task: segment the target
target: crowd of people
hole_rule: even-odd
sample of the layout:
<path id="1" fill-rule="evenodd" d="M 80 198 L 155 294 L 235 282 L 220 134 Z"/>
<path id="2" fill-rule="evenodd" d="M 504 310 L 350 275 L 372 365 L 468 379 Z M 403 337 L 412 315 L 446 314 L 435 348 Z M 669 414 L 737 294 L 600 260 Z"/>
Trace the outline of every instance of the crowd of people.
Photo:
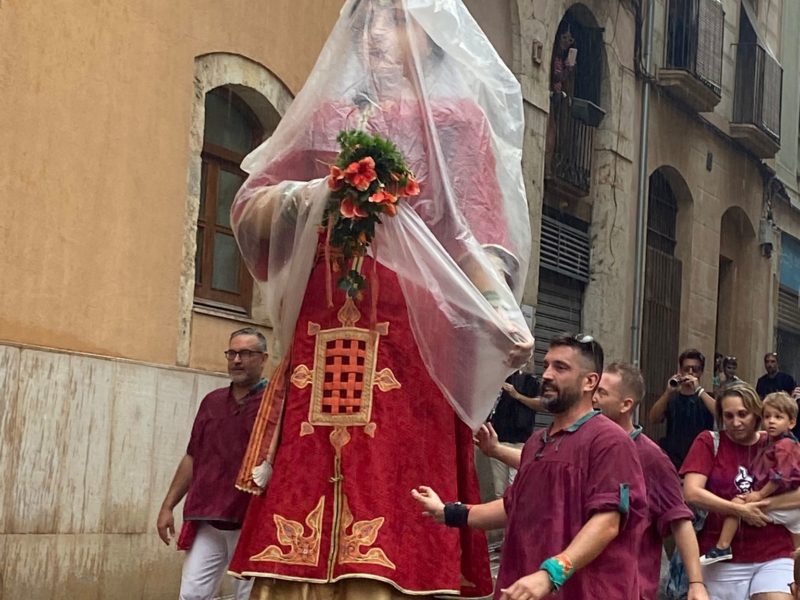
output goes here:
<path id="1" fill-rule="evenodd" d="M 792 431 L 798 420 L 798 401 L 784 390 L 773 391 L 778 372 L 775 353 L 764 357 L 768 369 L 761 381 L 762 398 L 755 387 L 739 379 L 708 394 L 700 384 L 706 361 L 698 350 L 688 350 L 679 356 L 679 368 L 649 412 L 651 422 L 667 421 L 667 435 L 656 444 L 637 423 L 645 395 L 645 383 L 639 369 L 620 361 L 605 365 L 602 346 L 590 336 L 565 334 L 551 339 L 541 379 L 517 370 L 507 380 L 490 418 L 477 432 L 472 442 L 493 461 L 494 501 L 480 504 L 473 488 L 450 488 L 442 499 L 434 486 L 416 485 L 410 495 L 443 531 L 504 529 L 500 568 L 494 588 L 496 599 L 515 600 L 546 598 L 557 592 L 564 598 L 771 600 L 796 596 L 793 553 L 800 544 L 800 446 Z M 176 546 L 186 551 L 180 599 L 212 598 L 234 555 L 251 497 L 233 487 L 268 383 L 261 375 L 267 360 L 266 339 L 256 329 L 246 328 L 232 333 L 226 354 L 231 385 L 212 392 L 201 402 L 187 449 L 167 493 L 157 522 L 158 534 L 167 545 L 175 535 L 173 510 L 184 496 L 183 525 Z M 300 523 L 283 523 L 279 543 L 317 552 Z M 253 579 L 243 572 L 235 584 L 236 599 L 251 598 Z M 668 590 L 662 575 L 662 553 L 665 546 L 673 555 Z M 537 411 L 551 414 L 554 422 L 547 427 L 534 429 Z M 420 540 L 442 551 L 447 536 Z M 372 581 L 361 597 L 382 597 Z M 354 545 L 369 545 L 375 530 Z M 689 440 L 682 427 L 698 428 Z M 463 560 L 459 546 L 447 548 Z M 370 489 L 367 498 L 381 491 Z"/>
<path id="2" fill-rule="evenodd" d="M 236 577 L 236 600 L 392 600 L 452 596 L 503 600 L 576 599 L 649 600 L 657 598 L 663 545 L 670 538 L 676 596 L 696 600 L 775 600 L 789 598 L 800 495 L 795 469 L 797 404 L 786 392 L 795 386 L 770 354 L 756 389 L 736 378 L 736 359 L 722 357 L 719 379 L 709 391 L 702 387 L 705 357 L 694 349 L 680 355 L 678 371 L 646 415 L 652 423 L 666 421 L 666 435 L 656 445 L 640 428 L 645 384 L 637 368 L 619 361 L 605 366 L 603 348 L 592 336 L 567 334 L 550 339 L 540 381 L 519 371 L 531 358 L 534 340 L 519 306 L 530 260 L 531 232 L 521 165 L 524 125 L 521 87 L 460 0 L 347 0 L 313 71 L 270 138 L 246 158 L 241 167 L 250 174 L 231 205 L 231 222 L 241 253 L 265 303 L 278 359 L 269 381 L 262 376 L 267 360 L 266 338 L 253 327 L 232 332 L 225 354 L 231 384 L 205 396 L 157 520 L 158 535 L 168 545 L 175 536 L 174 509 L 185 498 L 178 548 L 186 550 L 180 600 L 209 600 L 226 571 Z M 492 458 L 497 497 L 482 504 L 474 462 L 475 445 Z M 493 582 L 484 530 L 504 529 L 499 573 Z M 552 423 L 535 431 L 537 413 L 549 413 Z M 487 424 L 497 389 L 502 393 Z"/>
<path id="3" fill-rule="evenodd" d="M 667 435 L 660 440 L 661 449 L 634 425 L 634 415 L 646 392 L 640 370 L 622 362 L 603 367 L 596 341 L 587 346 L 566 335 L 552 340 L 543 368 L 540 397 L 531 398 L 505 384 L 503 399 L 514 398 L 526 409 L 549 410 L 556 418 L 550 427 L 534 432 L 522 450 L 502 441 L 491 422 L 482 428 L 475 440 L 482 451 L 493 459 L 520 471 L 499 501 L 466 509 L 441 502 L 434 491 L 426 487 L 413 493 L 436 520 L 448 523 L 448 515 L 462 514 L 455 522 L 477 527 L 506 525 L 498 585 L 504 598 L 539 598 L 563 586 L 563 597 L 760 599 L 786 598 L 795 593 L 792 555 L 800 540 L 797 535 L 800 512 L 800 446 L 792 433 L 799 412 L 792 379 L 779 375 L 775 353 L 765 355 L 766 374 L 759 380 L 762 396 L 731 370 L 711 394 L 700 385 L 706 358 L 693 348 L 679 356 L 679 368 L 649 412 L 651 422 L 667 421 Z M 585 565 L 582 542 L 600 510 L 594 506 L 594 493 L 608 500 L 621 477 L 629 487 L 629 505 L 624 513 L 625 531 L 633 534 L 634 548 L 627 556 L 617 554 L 623 534 L 593 536 L 592 562 Z M 634 440 L 634 449 L 607 434 L 606 442 L 617 446 L 613 458 L 596 438 L 575 436 L 600 412 Z M 574 348 L 573 361 L 582 354 L 586 362 L 581 375 L 583 398 L 570 393 L 558 371 L 570 371 L 570 361 L 565 359 L 564 346 Z M 671 577 L 679 576 L 666 590 L 661 573 L 662 546 L 667 536 L 673 539 L 665 546 L 676 551 Z M 634 579 L 623 565 L 637 565 L 638 594 L 630 584 Z M 557 557 L 561 567 L 535 562 L 550 555 Z M 636 489 L 646 497 L 645 508 L 636 509 Z M 638 461 L 644 485 L 628 470 Z M 603 577 L 613 556 L 614 578 Z M 591 385 L 587 370 L 603 374 Z M 600 475 L 605 489 L 590 479 Z M 590 454 L 576 455 L 576 446 Z M 532 571 L 540 575 L 517 578 Z M 530 389 L 539 382 L 525 382 Z"/>

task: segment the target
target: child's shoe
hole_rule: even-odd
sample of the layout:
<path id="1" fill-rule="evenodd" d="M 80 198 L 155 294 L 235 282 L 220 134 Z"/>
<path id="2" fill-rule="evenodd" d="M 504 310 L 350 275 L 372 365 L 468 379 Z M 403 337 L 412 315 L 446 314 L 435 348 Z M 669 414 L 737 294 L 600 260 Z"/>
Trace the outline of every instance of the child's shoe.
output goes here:
<path id="1" fill-rule="evenodd" d="M 720 548 L 715 546 L 705 554 L 700 557 L 699 563 L 704 566 L 732 559 L 732 551 L 730 547 Z"/>

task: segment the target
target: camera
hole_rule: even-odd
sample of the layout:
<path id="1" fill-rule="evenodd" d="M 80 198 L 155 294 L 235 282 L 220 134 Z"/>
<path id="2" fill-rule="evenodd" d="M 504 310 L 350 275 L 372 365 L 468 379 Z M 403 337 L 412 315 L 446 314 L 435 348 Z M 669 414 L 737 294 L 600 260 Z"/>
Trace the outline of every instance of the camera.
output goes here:
<path id="1" fill-rule="evenodd" d="M 679 387 L 684 380 L 684 378 L 673 376 L 668 381 L 669 386 L 674 388 Z"/>

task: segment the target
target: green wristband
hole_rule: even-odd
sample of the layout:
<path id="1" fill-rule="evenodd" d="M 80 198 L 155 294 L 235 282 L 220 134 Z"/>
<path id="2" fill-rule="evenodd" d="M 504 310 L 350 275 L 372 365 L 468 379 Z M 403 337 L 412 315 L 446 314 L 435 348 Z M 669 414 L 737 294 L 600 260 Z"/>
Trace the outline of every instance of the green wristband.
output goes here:
<path id="1" fill-rule="evenodd" d="M 555 591 L 558 591 L 574 573 L 574 568 L 568 558 L 564 555 L 559 555 L 547 559 L 540 564 L 540 569 L 545 571 L 548 575 Z"/>

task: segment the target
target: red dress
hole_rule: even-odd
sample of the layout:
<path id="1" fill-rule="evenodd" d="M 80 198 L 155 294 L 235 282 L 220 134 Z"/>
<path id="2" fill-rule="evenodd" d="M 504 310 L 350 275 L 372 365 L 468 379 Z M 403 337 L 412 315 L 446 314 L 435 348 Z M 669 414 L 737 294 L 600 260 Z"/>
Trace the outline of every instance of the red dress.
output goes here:
<path id="1" fill-rule="evenodd" d="M 383 581 L 406 593 L 462 593 L 469 596 L 488 595 L 492 588 L 485 537 L 481 532 L 453 529 L 435 525 L 422 515 L 409 490 L 423 484 L 432 486 L 444 499 L 475 503 L 480 501 L 474 465 L 471 430 L 458 418 L 430 376 L 420 356 L 409 323 L 405 302 L 394 274 L 378 264 L 379 298 L 374 328 L 371 333 L 369 291 L 363 303 L 348 301 L 340 290 L 334 290 L 334 308 L 327 308 L 325 261 L 319 257 L 312 271 L 293 339 L 280 443 L 275 456 L 273 473 L 265 493 L 252 499 L 230 570 L 236 574 L 320 583 L 360 576 Z M 372 281 L 374 265 L 368 256 L 361 271 Z"/>

